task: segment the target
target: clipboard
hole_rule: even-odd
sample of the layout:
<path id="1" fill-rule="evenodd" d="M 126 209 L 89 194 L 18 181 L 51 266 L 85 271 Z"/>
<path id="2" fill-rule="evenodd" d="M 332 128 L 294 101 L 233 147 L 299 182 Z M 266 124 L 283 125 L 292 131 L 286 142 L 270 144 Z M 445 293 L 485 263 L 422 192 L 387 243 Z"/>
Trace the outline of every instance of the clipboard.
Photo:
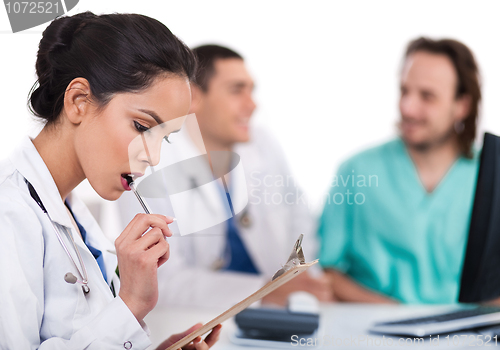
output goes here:
<path id="1" fill-rule="evenodd" d="M 293 267 L 265 285 L 254 293 L 222 313 L 221 314 L 205 324 L 200 328 L 186 336 L 166 349 L 167 350 L 176 350 L 192 342 L 196 337 L 201 336 L 211 330 L 217 325 L 234 316 L 249 306 L 297 276 L 318 262 L 320 260 L 314 260 L 314 261 L 293 266 Z"/>

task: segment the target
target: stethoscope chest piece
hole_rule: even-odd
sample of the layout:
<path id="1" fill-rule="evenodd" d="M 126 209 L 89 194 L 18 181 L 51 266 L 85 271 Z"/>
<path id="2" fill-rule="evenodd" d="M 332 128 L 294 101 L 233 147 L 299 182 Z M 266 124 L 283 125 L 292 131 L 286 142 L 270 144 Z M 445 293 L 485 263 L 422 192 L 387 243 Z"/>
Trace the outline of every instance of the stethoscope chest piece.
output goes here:
<path id="1" fill-rule="evenodd" d="M 69 272 L 65 274 L 64 279 L 67 283 L 71 284 L 80 283 L 82 284 L 82 289 L 84 293 L 84 294 L 88 294 L 90 292 L 90 288 L 88 286 L 87 282 L 79 281 L 76 276 Z"/>

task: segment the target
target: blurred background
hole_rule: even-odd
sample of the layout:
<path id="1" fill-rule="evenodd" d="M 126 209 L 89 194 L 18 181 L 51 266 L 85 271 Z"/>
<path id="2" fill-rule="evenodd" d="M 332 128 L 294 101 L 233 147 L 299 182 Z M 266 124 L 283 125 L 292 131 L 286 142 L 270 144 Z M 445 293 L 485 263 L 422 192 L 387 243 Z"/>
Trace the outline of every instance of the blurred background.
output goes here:
<path id="1" fill-rule="evenodd" d="M 237 1 L 155 1 L 81 0 L 69 14 L 90 10 L 95 13 L 132 12 L 151 16 L 161 21 L 189 46 L 211 43 L 226 45 L 241 53 L 256 83 L 254 98 L 258 106 L 252 122 L 269 128 L 279 140 L 285 151 L 297 181 L 308 197 L 311 210 L 318 215 L 322 207 L 322 199 L 339 164 L 355 152 L 394 137 L 397 133 L 399 87 L 398 78 L 403 54 L 408 41 L 422 35 L 434 38 L 454 38 L 468 45 L 476 55 L 482 76 L 483 98 L 478 143 L 482 143 L 482 133 L 486 130 L 500 135 L 500 22 L 497 18 L 500 7 L 499 1 L 435 1 L 288 1 L 241 0 Z M 0 95 L 1 112 L 0 143 L 0 158 L 7 156 L 25 134 L 35 136 L 40 127 L 27 110 L 27 96 L 35 80 L 35 62 L 38 43 L 46 24 L 13 35 L 5 11 L 0 13 L 1 74 Z M 98 200 L 89 185 L 83 184 L 78 190 L 89 204 Z"/>

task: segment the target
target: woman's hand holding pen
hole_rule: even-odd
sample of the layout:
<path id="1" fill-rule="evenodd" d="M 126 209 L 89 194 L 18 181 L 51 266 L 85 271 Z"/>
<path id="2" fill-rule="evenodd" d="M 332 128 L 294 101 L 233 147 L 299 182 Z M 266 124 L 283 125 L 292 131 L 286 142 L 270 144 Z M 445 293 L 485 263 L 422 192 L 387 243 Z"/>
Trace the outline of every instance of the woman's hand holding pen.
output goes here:
<path id="1" fill-rule="evenodd" d="M 137 214 L 116 240 L 115 245 L 117 253 L 121 287 L 119 293 L 120 297 L 138 320 L 142 320 L 156 305 L 158 298 L 157 268 L 167 261 L 169 257 L 169 245 L 165 238 L 173 236 L 167 224 L 173 223 L 173 219 L 162 215 L 150 214 Z"/>

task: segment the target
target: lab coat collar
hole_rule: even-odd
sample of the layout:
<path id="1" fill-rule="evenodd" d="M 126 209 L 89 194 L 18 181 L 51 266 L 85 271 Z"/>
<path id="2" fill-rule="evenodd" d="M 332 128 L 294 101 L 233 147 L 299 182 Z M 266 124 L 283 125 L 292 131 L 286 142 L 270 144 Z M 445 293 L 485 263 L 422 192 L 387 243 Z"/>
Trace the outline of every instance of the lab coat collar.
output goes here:
<path id="1" fill-rule="evenodd" d="M 92 255 L 73 225 L 66 207 L 60 196 L 58 189 L 46 165 L 29 137 L 26 137 L 22 142 L 20 147 L 8 158 L 21 175 L 32 184 L 46 209 L 52 221 L 69 229 L 77 246 L 79 247 L 82 254 Z M 110 283 L 117 265 L 117 259 L 114 254 L 110 254 L 114 249 L 111 243 L 106 241 L 103 234 L 100 239 L 98 235 L 92 235 L 88 234 L 89 243 L 103 252 L 108 279 L 107 283 Z M 88 210 L 83 203 L 77 197 L 70 193 L 67 198 L 68 203 L 77 219 L 86 228 L 87 233 L 100 231 L 100 229 Z M 101 273 L 97 262 L 92 258 L 87 261 L 85 265 L 88 273 L 92 269 L 94 275 Z M 103 291 L 107 291 L 108 287 L 106 283 L 100 283 L 98 279 L 91 282 L 93 286 L 99 285 Z M 78 259 L 70 248 L 70 253 L 75 261 Z"/>
<path id="2" fill-rule="evenodd" d="M 48 213 L 53 221 L 69 228 L 73 228 L 71 221 L 63 201 L 60 196 L 59 191 L 46 165 L 29 137 L 25 137 L 19 147 L 9 158 L 16 168 L 26 180 L 30 182 L 36 191 Z"/>
<path id="3" fill-rule="evenodd" d="M 179 133 L 179 138 L 175 141 L 178 148 L 179 152 L 175 152 L 180 155 L 180 159 L 177 160 L 178 162 L 192 158 L 207 153 L 202 153 L 196 146 L 189 135 L 186 128 L 182 133 Z M 215 210 L 224 210 L 221 201 L 221 194 L 216 191 L 214 187 L 205 188 L 199 189 L 205 192 L 205 198 L 210 202 L 209 206 Z M 187 167 L 182 167 L 181 171 L 183 172 L 182 176 L 195 179 L 195 180 L 199 178 L 200 174 L 198 173 L 199 169 L 194 169 Z M 205 168 L 201 171 L 212 173 L 209 163 L 207 162 Z"/>
<path id="4" fill-rule="evenodd" d="M 256 139 L 262 136 L 259 136 L 260 128 L 254 127 L 250 129 L 250 141 L 242 143 L 236 143 L 232 151 L 239 155 L 241 164 L 243 171 L 236 171 L 232 174 L 234 183 L 245 184 L 247 186 L 233 186 L 231 193 L 234 202 L 239 203 L 246 201 L 248 202 L 246 207 L 242 211 L 248 212 L 251 206 L 249 205 L 251 198 L 250 198 L 252 187 L 255 181 L 253 177 L 261 178 L 261 174 L 265 173 L 265 168 L 262 162 L 261 154 L 258 150 L 263 142 Z"/>
<path id="5" fill-rule="evenodd" d="M 250 142 L 235 144 L 233 151 L 239 155 L 240 171 L 234 171 L 232 172 L 229 186 L 232 204 L 249 202 L 249 190 L 248 186 L 251 174 L 245 170 L 243 157 L 246 161 L 250 161 L 253 165 L 252 169 L 260 170 L 262 166 L 261 160 L 250 151 L 255 148 L 253 141 L 254 136 L 252 131 Z M 181 132 L 175 142 L 179 147 L 179 152 L 182 159 L 177 160 L 179 161 L 191 158 L 202 154 L 196 146 L 187 132 Z M 221 201 L 221 194 L 213 190 L 213 188 L 205 188 L 206 193 L 206 197 L 211 203 L 210 207 L 220 210 L 224 210 Z M 182 169 L 185 176 L 196 178 L 199 175 L 191 169 Z M 207 162 L 206 171 L 212 172 Z M 236 214 L 241 213 L 239 210 Z"/>

